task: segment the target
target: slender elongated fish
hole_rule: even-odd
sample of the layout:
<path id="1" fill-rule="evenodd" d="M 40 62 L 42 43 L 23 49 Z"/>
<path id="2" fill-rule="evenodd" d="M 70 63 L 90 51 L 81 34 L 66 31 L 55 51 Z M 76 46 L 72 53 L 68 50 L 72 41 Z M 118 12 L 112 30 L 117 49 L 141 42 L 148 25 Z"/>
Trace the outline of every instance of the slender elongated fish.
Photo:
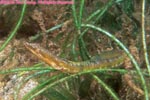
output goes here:
<path id="1" fill-rule="evenodd" d="M 24 43 L 25 47 L 31 52 L 38 57 L 38 58 L 54 68 L 54 69 L 62 71 L 66 73 L 75 73 L 79 72 L 84 71 L 95 69 L 110 68 L 116 67 L 122 64 L 123 64 L 124 61 L 126 56 L 124 52 L 117 50 L 107 51 L 100 54 L 90 59 L 90 60 L 79 62 L 70 61 L 65 59 L 62 59 L 52 54 L 47 50 L 41 47 L 40 45 L 32 43 Z"/>

